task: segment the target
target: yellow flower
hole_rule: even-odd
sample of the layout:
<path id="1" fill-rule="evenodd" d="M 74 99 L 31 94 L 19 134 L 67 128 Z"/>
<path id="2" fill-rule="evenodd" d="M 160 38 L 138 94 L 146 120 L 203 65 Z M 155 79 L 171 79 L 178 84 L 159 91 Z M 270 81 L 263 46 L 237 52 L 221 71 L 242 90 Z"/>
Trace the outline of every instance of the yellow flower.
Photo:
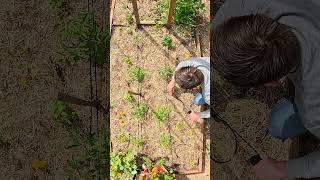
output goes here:
<path id="1" fill-rule="evenodd" d="M 124 126 L 125 122 L 123 119 L 120 119 L 119 124 L 122 126 Z"/>
<path id="2" fill-rule="evenodd" d="M 122 173 L 117 173 L 117 176 L 120 177 L 122 176 Z"/>
<path id="3" fill-rule="evenodd" d="M 122 111 L 120 111 L 119 114 L 120 116 L 124 116 L 126 114 Z"/>
<path id="4" fill-rule="evenodd" d="M 193 133 L 192 129 L 189 129 L 188 134 L 190 135 L 194 134 Z"/>
<path id="5" fill-rule="evenodd" d="M 185 54 L 185 59 L 190 59 L 190 54 L 191 53 L 187 52 Z"/>
<path id="6" fill-rule="evenodd" d="M 47 166 L 47 162 L 45 161 L 37 160 L 33 160 L 32 163 L 32 168 L 34 169 L 38 169 L 45 168 Z"/>
<path id="7" fill-rule="evenodd" d="M 194 164 L 192 160 L 189 160 L 188 163 L 190 165 L 194 165 Z"/>
<path id="8" fill-rule="evenodd" d="M 123 28 L 121 26 L 117 28 L 119 29 L 117 30 L 122 31 Z"/>

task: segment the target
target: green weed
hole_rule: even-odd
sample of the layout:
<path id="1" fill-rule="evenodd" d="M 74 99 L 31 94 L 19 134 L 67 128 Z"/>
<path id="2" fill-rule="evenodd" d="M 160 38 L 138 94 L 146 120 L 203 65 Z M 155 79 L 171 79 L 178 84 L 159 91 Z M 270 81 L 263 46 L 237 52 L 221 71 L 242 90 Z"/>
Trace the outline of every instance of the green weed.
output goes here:
<path id="1" fill-rule="evenodd" d="M 128 56 L 124 56 L 123 58 L 123 62 L 126 64 L 131 65 L 133 64 L 130 57 Z"/>
<path id="2" fill-rule="evenodd" d="M 145 75 L 145 71 L 141 68 L 138 66 L 134 66 L 130 68 L 128 72 L 129 76 L 132 80 L 137 81 L 140 83 L 142 83 L 144 81 Z"/>
<path id="3" fill-rule="evenodd" d="M 166 133 L 164 133 L 160 135 L 159 143 L 162 148 L 168 148 L 170 144 L 171 141 L 170 134 Z"/>
<path id="4" fill-rule="evenodd" d="M 120 133 L 122 134 L 119 134 L 116 136 L 117 140 L 118 140 L 123 143 L 130 141 L 129 140 L 129 139 L 124 133 Z"/>
<path id="5" fill-rule="evenodd" d="M 131 27 L 127 27 L 126 30 L 126 31 L 128 34 L 132 34 L 133 33 L 133 29 Z"/>
<path id="6" fill-rule="evenodd" d="M 148 109 L 146 105 L 143 103 L 141 102 L 137 104 L 134 108 L 131 114 L 135 120 L 136 119 L 138 122 L 142 122 L 143 121 L 145 116 L 146 116 Z"/>
<path id="7" fill-rule="evenodd" d="M 135 145 L 133 146 L 141 147 L 145 144 L 145 140 L 144 139 L 141 135 L 140 137 L 132 137 L 131 140 L 131 144 Z"/>
<path id="8" fill-rule="evenodd" d="M 162 78 L 167 82 L 169 82 L 171 79 L 173 75 L 173 70 L 169 65 L 165 65 L 164 67 L 159 70 L 159 73 Z"/>
<path id="9" fill-rule="evenodd" d="M 156 108 L 154 110 L 153 114 L 157 122 L 158 127 L 161 125 L 159 124 L 166 122 L 169 118 L 169 112 L 170 112 L 168 108 L 166 107 L 156 106 Z"/>
<path id="10" fill-rule="evenodd" d="M 202 0 L 176 0 L 175 3 L 174 13 L 173 18 L 173 24 L 188 27 L 194 27 L 195 25 L 195 21 L 196 11 L 199 11 L 204 10 L 205 6 L 201 1 Z M 158 1 L 158 2 L 155 9 L 158 16 L 158 19 L 164 22 L 168 15 L 169 3 L 170 0 L 161 0 L 163 1 Z"/>
<path id="11" fill-rule="evenodd" d="M 131 13 L 130 13 L 126 15 L 126 24 L 128 25 L 132 25 L 134 21 L 133 17 Z"/>
<path id="12" fill-rule="evenodd" d="M 62 101 L 58 100 L 53 100 L 50 104 L 51 113 L 51 117 L 55 123 L 61 124 L 67 127 L 72 125 L 73 122 L 77 119 L 77 115 L 72 109 L 72 108 Z"/>
<path id="13" fill-rule="evenodd" d="M 124 96 L 124 100 L 125 100 L 130 103 L 134 103 L 135 101 L 135 97 L 134 99 L 133 95 L 128 92 L 126 92 Z"/>
<path id="14" fill-rule="evenodd" d="M 185 124 L 182 122 L 180 121 L 176 123 L 176 129 L 180 131 L 184 129 L 185 128 Z"/>
<path id="15" fill-rule="evenodd" d="M 155 23 L 154 28 L 155 26 L 155 29 L 159 31 L 160 30 L 162 26 L 162 22 L 160 20 L 156 20 Z"/>
<path id="16" fill-rule="evenodd" d="M 173 43 L 171 38 L 169 34 L 165 33 L 167 34 L 164 34 L 162 41 L 163 48 L 164 47 L 170 49 L 174 49 L 176 47 Z"/>

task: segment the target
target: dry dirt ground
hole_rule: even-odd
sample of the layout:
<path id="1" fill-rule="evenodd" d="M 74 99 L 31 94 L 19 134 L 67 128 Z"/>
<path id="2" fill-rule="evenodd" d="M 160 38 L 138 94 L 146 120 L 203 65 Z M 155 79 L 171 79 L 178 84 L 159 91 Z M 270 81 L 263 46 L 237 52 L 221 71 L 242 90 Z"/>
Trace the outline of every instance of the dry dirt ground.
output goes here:
<path id="1" fill-rule="evenodd" d="M 140 29 L 131 28 L 134 30 L 132 34 L 127 32 L 127 27 L 114 27 L 111 40 L 111 90 L 110 94 L 111 112 L 111 140 L 113 144 L 113 151 L 117 151 L 129 148 L 148 155 L 153 158 L 160 157 L 169 157 L 168 165 L 179 164 L 179 168 L 184 169 L 191 169 L 197 167 L 200 156 L 199 149 L 203 144 L 203 134 L 198 126 L 190 122 L 183 108 L 183 104 L 165 92 L 166 82 L 159 75 L 159 70 L 167 64 L 173 69 L 177 62 L 177 57 L 181 61 L 198 55 L 195 43 L 195 38 L 191 36 L 191 33 L 182 33 L 174 27 L 168 32 L 164 27 L 158 30 L 154 26 L 146 27 Z M 134 96 L 138 101 L 146 103 L 149 109 L 147 115 L 142 123 L 135 122 L 130 115 L 134 106 L 124 100 L 123 97 L 128 90 L 135 92 L 141 92 L 144 97 Z M 136 82 L 129 81 L 128 73 L 129 65 L 123 63 L 123 56 L 129 56 L 134 65 L 140 65 L 146 72 L 145 81 L 140 85 Z M 200 25 L 203 50 L 204 56 L 209 56 L 209 12 L 207 8 Z M 114 12 L 114 23 L 125 23 L 125 16 L 132 11 L 131 3 L 124 0 L 118 0 Z M 165 106 L 170 109 L 169 121 L 158 128 L 151 111 L 158 105 Z M 140 15 L 142 20 L 153 20 L 152 8 L 154 5 L 154 1 L 148 1 L 144 0 L 138 4 Z M 121 133 L 129 137 L 138 137 L 142 136 L 146 143 L 140 148 L 126 142 L 121 142 L 118 137 Z M 197 175 L 178 176 L 178 179 L 209 179 L 209 164 L 208 151 L 207 149 L 205 163 L 206 161 L 205 173 Z M 177 48 L 167 51 L 162 47 L 162 37 L 167 31 Z M 161 148 L 159 144 L 159 139 L 160 133 L 170 133 L 171 139 L 171 143 L 169 148 Z M 188 106 L 192 103 L 192 94 L 185 93 L 181 95 L 180 99 Z M 181 122 L 185 125 L 181 131 L 176 128 L 177 122 Z M 135 42 L 134 37 L 141 36 L 141 42 Z M 209 135 L 207 135 L 206 144 L 209 144 Z M 124 117 L 119 115 L 120 112 L 124 112 Z M 124 124 L 119 123 L 121 119 L 124 120 Z M 209 9 L 209 1 L 205 6 Z M 206 127 L 204 134 L 208 131 Z M 197 109 L 199 107 L 192 107 Z"/>
<path id="2" fill-rule="evenodd" d="M 57 97 L 58 92 L 63 92 L 85 100 L 90 100 L 89 66 L 88 62 L 82 61 L 73 66 L 68 66 L 57 61 L 56 57 L 57 43 L 58 39 L 56 31 L 62 21 L 70 16 L 86 10 L 86 1 L 68 1 L 69 8 L 62 10 L 56 10 L 49 6 L 48 1 L 36 0 L 30 1 L 21 0 L 17 1 L 2 1 L 0 8 L 0 99 L 0 144 L 0 179 L 66 179 L 64 170 L 69 159 L 74 155 L 78 154 L 76 150 L 68 150 L 64 148 L 72 143 L 72 138 L 69 132 L 64 128 L 55 125 L 49 116 L 50 111 L 49 106 L 49 102 Z M 87 126 L 90 119 L 90 108 L 76 105 L 71 105 L 79 116 L 82 122 Z M 46 161 L 48 165 L 46 169 L 36 171 L 31 168 L 32 161 L 37 159 Z M 107 82 L 105 69 L 98 69 L 100 75 L 97 80 Z M 102 102 L 108 98 L 104 95 L 106 91 L 100 92 Z M 105 88 L 104 84 L 100 89 Z M 100 120 L 104 117 L 100 116 Z"/>

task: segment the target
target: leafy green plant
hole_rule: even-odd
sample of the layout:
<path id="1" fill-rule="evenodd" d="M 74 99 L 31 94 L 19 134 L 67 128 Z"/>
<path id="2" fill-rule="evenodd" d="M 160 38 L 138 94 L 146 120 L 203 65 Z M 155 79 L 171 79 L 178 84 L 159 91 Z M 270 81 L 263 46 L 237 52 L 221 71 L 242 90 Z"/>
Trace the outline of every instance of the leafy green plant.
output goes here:
<path id="1" fill-rule="evenodd" d="M 72 109 L 72 108 L 62 101 L 58 100 L 54 100 L 50 102 L 51 116 L 54 122 L 61 124 L 68 127 L 69 126 L 77 119 L 77 115 Z"/>
<path id="2" fill-rule="evenodd" d="M 68 179 L 97 179 L 100 171 L 100 178 L 105 179 L 109 176 L 105 169 L 107 168 L 109 152 L 108 153 L 109 141 L 107 137 L 107 133 L 104 133 L 99 139 L 93 135 L 89 135 L 84 145 L 84 148 L 80 149 L 81 151 L 80 155 L 73 157 L 68 161 L 68 165 L 66 169 L 66 174 L 67 172 Z"/>
<path id="3" fill-rule="evenodd" d="M 126 24 L 130 25 L 133 24 L 134 20 L 132 14 L 133 13 L 130 13 L 126 15 Z"/>
<path id="4" fill-rule="evenodd" d="M 124 56 L 123 59 L 123 61 L 125 64 L 132 65 L 132 62 L 130 57 L 128 56 Z"/>
<path id="5" fill-rule="evenodd" d="M 144 171 L 149 173 L 149 176 L 148 176 L 150 180 L 173 180 L 174 176 L 174 172 L 172 168 L 166 169 L 167 171 L 164 170 L 164 164 L 166 161 L 166 159 L 165 158 L 161 158 L 155 162 L 150 159 L 149 157 L 145 156 L 142 157 L 143 161 L 143 162 L 147 169 L 144 169 Z M 145 171 L 146 170 L 148 171 Z"/>
<path id="6" fill-rule="evenodd" d="M 173 75 L 173 70 L 169 65 L 165 65 L 164 67 L 159 70 L 159 73 L 162 78 L 166 81 L 169 82 L 171 79 Z"/>
<path id="7" fill-rule="evenodd" d="M 173 17 L 173 24 L 188 27 L 194 27 L 195 25 L 195 21 L 196 11 L 199 11 L 204 10 L 205 7 L 204 2 L 203 4 L 201 0 L 175 0 L 175 5 Z M 168 15 L 169 4 L 170 0 L 161 0 L 163 1 L 158 1 L 158 2 L 155 9 L 159 20 L 164 21 Z"/>
<path id="8" fill-rule="evenodd" d="M 155 23 L 155 24 L 154 26 L 156 30 L 160 30 L 162 26 L 162 22 L 160 20 L 156 20 Z"/>
<path id="9" fill-rule="evenodd" d="M 164 47 L 170 49 L 174 49 L 175 47 L 175 45 L 173 43 L 171 38 L 169 34 L 165 33 L 167 34 L 164 34 L 162 41 L 163 48 Z"/>
<path id="10" fill-rule="evenodd" d="M 145 140 L 144 139 L 141 135 L 140 137 L 132 137 L 131 140 L 131 144 L 135 145 L 133 146 L 141 147 L 145 144 Z"/>
<path id="11" fill-rule="evenodd" d="M 108 55 L 109 35 L 107 28 L 103 29 L 98 26 L 96 22 L 91 23 L 89 20 L 89 16 L 86 14 L 76 18 L 70 20 L 66 24 L 60 31 L 60 43 L 61 49 L 58 53 L 63 57 L 59 60 L 68 64 L 73 64 L 81 60 L 89 60 L 91 56 L 92 61 L 98 65 L 103 65 L 107 60 Z"/>
<path id="12" fill-rule="evenodd" d="M 156 106 L 154 110 L 153 114 L 157 122 L 157 125 L 160 126 L 160 124 L 166 122 L 169 118 L 169 112 L 170 112 L 168 108 L 167 107 L 157 106 Z"/>
<path id="13" fill-rule="evenodd" d="M 131 114 L 134 118 L 135 119 L 139 122 L 142 122 L 144 118 L 147 113 L 148 109 L 146 105 L 142 102 L 141 102 L 137 104 L 136 105 L 133 110 Z"/>
<path id="14" fill-rule="evenodd" d="M 130 103 L 134 103 L 135 101 L 135 99 L 131 93 L 127 92 L 124 94 L 124 100 L 125 100 Z"/>
<path id="15" fill-rule="evenodd" d="M 129 137 L 128 137 L 123 133 L 119 134 L 115 137 L 121 142 L 124 143 L 129 141 Z"/>
<path id="16" fill-rule="evenodd" d="M 125 153 L 124 152 L 120 152 L 117 154 L 113 152 L 111 153 L 110 158 L 110 176 L 115 179 L 124 179 L 122 178 L 128 179 L 132 179 L 135 174 L 136 176 L 138 168 L 136 161 L 136 158 L 134 153 L 130 151 L 129 151 Z"/>
<path id="17" fill-rule="evenodd" d="M 66 1 L 64 0 L 49 0 L 49 3 L 51 7 L 59 9 L 60 8 L 64 7 L 66 3 Z"/>
<path id="18" fill-rule="evenodd" d="M 160 135 L 159 143 L 162 148 L 168 148 L 170 144 L 171 140 L 170 134 L 166 133 L 164 133 Z"/>
<path id="19" fill-rule="evenodd" d="M 132 34 L 133 33 L 133 29 L 131 27 L 127 27 L 126 30 L 126 31 L 128 34 Z"/>
<path id="20" fill-rule="evenodd" d="M 138 66 L 134 66 L 130 68 L 128 72 L 129 76 L 132 80 L 137 81 L 140 83 L 142 83 L 144 81 L 145 75 L 145 71 L 141 68 Z"/>
<path id="21" fill-rule="evenodd" d="M 176 129 L 180 131 L 184 129 L 185 128 L 185 124 L 182 122 L 180 121 L 176 123 Z"/>

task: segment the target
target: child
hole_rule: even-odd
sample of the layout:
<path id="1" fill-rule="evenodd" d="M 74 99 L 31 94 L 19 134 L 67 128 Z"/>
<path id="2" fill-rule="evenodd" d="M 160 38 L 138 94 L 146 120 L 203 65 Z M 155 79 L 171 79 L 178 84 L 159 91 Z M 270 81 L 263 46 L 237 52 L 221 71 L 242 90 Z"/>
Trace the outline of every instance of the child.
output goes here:
<path id="1" fill-rule="evenodd" d="M 210 57 L 195 57 L 197 58 L 192 58 L 188 60 L 180 62 L 176 68 L 172 79 L 167 86 L 167 91 L 171 96 L 173 93 L 176 82 L 182 89 L 194 89 L 200 86 L 202 91 L 195 94 L 194 100 L 194 104 L 199 105 L 203 105 L 205 104 L 210 105 Z M 202 118 L 210 118 L 210 109 L 202 112 L 196 112 L 192 110 L 189 116 L 191 120 L 202 123 Z"/>

